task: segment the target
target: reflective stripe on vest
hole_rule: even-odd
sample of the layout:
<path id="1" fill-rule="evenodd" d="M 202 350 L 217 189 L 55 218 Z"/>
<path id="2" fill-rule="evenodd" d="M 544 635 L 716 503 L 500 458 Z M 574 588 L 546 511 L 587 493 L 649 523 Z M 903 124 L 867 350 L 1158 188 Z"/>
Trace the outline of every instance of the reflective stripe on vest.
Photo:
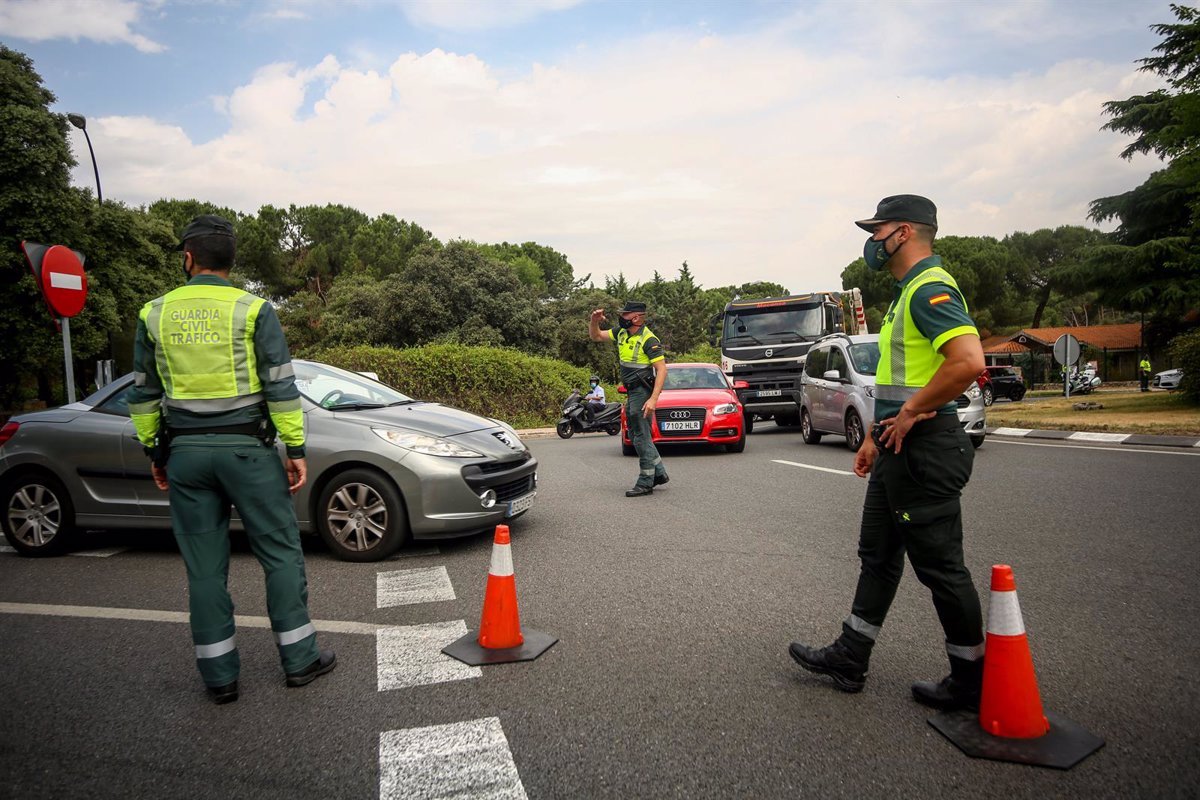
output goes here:
<path id="1" fill-rule="evenodd" d="M 261 403 L 263 398 L 254 351 L 253 340 L 257 315 L 266 301 L 235 287 L 203 284 L 183 286 L 147 304 L 141 314 L 148 336 L 155 345 L 156 366 L 163 384 L 166 406 L 202 413 L 227 411 Z"/>
<path id="2" fill-rule="evenodd" d="M 929 382 L 945 359 L 921 333 L 911 316 L 911 301 L 918 288 L 933 282 L 942 282 L 958 290 L 958 285 L 950 274 L 940 267 L 932 267 L 923 271 L 908 284 L 886 314 L 879 333 L 880 355 L 876 376 L 876 398 L 904 401 Z"/>

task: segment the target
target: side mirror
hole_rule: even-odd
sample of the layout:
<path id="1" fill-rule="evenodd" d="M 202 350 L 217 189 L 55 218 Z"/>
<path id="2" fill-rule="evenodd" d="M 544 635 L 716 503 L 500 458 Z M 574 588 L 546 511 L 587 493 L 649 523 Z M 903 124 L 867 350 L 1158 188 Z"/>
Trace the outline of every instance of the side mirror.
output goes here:
<path id="1" fill-rule="evenodd" d="M 827 370 L 823 375 L 823 379 L 831 381 L 841 381 L 842 379 L 840 371 L 835 369 L 836 370 Z"/>
<path id="2" fill-rule="evenodd" d="M 625 386 L 622 384 L 617 386 L 617 392 L 621 394 L 627 394 L 627 390 Z"/>
<path id="3" fill-rule="evenodd" d="M 750 385 L 748 381 L 744 380 L 734 380 L 733 385 L 734 389 L 749 389 Z"/>

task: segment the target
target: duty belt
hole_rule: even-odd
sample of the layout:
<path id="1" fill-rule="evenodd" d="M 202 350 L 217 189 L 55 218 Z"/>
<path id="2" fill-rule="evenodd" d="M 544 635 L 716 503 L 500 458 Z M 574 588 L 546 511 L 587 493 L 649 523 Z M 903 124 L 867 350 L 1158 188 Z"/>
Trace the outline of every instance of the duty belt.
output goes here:
<path id="1" fill-rule="evenodd" d="M 958 419 L 956 412 L 955 414 L 939 414 L 933 418 L 921 421 L 912 426 L 906 437 L 916 437 L 959 428 L 961 424 Z M 871 435 L 877 446 L 881 446 L 880 437 L 885 429 L 881 423 L 874 423 L 871 430 Z"/>
<path id="2" fill-rule="evenodd" d="M 181 436 L 211 434 L 235 434 L 259 437 L 261 430 L 261 422 L 256 421 L 232 425 L 199 427 L 193 428 L 189 427 L 179 428 L 173 427 L 169 428 L 169 436 L 173 438 Z"/>

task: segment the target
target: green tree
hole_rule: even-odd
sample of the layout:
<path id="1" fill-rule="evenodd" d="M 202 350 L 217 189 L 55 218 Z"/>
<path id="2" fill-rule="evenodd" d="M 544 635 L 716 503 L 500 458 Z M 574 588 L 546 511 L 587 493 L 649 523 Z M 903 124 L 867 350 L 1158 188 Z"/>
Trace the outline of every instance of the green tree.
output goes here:
<path id="1" fill-rule="evenodd" d="M 1045 310 L 1055 292 L 1063 294 L 1085 289 L 1085 283 L 1081 278 L 1085 273 L 1087 262 L 1095 248 L 1104 240 L 1100 232 L 1079 226 L 1062 226 L 1053 230 L 1043 229 L 1030 233 L 1017 232 L 1009 235 L 1004 241 L 1019 261 L 1010 272 L 1013 282 L 1022 295 L 1033 298 L 1036 302 L 1030 327 L 1040 327 Z"/>
<path id="2" fill-rule="evenodd" d="M 1195 8 L 1171 4 L 1177 23 L 1151 26 L 1162 38 L 1151 56 L 1139 60 L 1141 70 L 1164 78 L 1168 88 L 1105 103 L 1104 112 L 1112 117 L 1103 128 L 1134 137 L 1120 155 L 1128 160 L 1137 154 L 1153 154 L 1167 163 L 1136 188 L 1118 195 L 1097 199 L 1091 204 L 1090 217 L 1097 221 L 1118 220 L 1108 245 L 1097 248 L 1087 266 L 1087 283 L 1098 292 L 1100 300 L 1160 317 L 1166 328 L 1177 328 L 1182 314 L 1200 302 L 1200 15 Z"/>

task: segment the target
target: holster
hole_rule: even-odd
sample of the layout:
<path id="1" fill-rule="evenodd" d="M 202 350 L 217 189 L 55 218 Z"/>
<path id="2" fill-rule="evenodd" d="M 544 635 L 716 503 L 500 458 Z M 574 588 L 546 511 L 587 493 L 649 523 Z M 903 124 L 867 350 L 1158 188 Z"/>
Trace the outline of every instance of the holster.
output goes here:
<path id="1" fill-rule="evenodd" d="M 163 423 L 161 425 L 157 436 L 154 445 L 146 449 L 153 465 L 160 468 L 165 468 L 168 462 L 170 453 L 170 441 L 171 437 L 169 428 Z"/>

